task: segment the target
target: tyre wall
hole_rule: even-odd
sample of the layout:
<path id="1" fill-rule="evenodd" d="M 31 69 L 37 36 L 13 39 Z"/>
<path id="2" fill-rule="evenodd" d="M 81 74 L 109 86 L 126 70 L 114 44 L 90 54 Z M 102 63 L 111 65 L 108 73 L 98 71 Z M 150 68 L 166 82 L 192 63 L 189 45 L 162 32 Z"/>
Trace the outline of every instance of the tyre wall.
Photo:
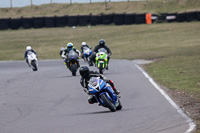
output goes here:
<path id="1" fill-rule="evenodd" d="M 55 23 L 56 27 L 64 27 L 68 25 L 68 16 L 56 16 L 55 19 Z"/>
<path id="2" fill-rule="evenodd" d="M 112 22 L 113 24 L 113 16 L 115 15 L 111 14 L 102 14 L 102 24 L 107 25 L 111 24 Z"/>
<path id="3" fill-rule="evenodd" d="M 10 28 L 13 29 L 18 29 L 22 26 L 21 19 L 22 18 L 17 18 L 15 19 L 11 19 L 10 24 Z"/>
<path id="4" fill-rule="evenodd" d="M 78 26 L 79 22 L 79 16 L 68 16 L 68 26 Z"/>
<path id="5" fill-rule="evenodd" d="M 136 24 L 145 24 L 146 22 L 146 14 L 135 14 L 135 20 Z"/>
<path id="6" fill-rule="evenodd" d="M 166 22 L 170 23 L 175 22 L 185 22 L 200 21 L 200 11 L 195 11 L 191 12 L 173 13 L 161 13 L 160 15 L 156 14 L 149 14 L 143 13 L 137 14 L 133 13 L 125 14 L 127 13 L 109 14 L 103 14 L 93 15 L 91 14 L 87 15 L 67 16 L 69 15 L 61 16 L 44 17 L 20 18 L 1 18 L 0 21 L 0 30 L 14 29 L 25 28 L 23 29 L 38 28 L 44 28 L 44 27 L 48 28 L 55 27 L 76 26 L 98 25 L 108 25 L 112 24 L 119 25 L 143 24 L 148 23 L 161 23 Z M 148 22 L 147 20 L 148 17 Z"/>
<path id="7" fill-rule="evenodd" d="M 135 14 L 125 14 L 124 17 L 124 21 L 126 25 L 129 25 L 137 23 L 135 21 Z"/>
<path id="8" fill-rule="evenodd" d="M 22 18 L 22 28 L 27 29 L 33 28 L 33 18 Z"/>
<path id="9" fill-rule="evenodd" d="M 124 13 L 122 14 L 114 14 L 113 19 L 114 24 L 117 25 L 121 25 L 125 24 L 125 14 Z"/>
<path id="10" fill-rule="evenodd" d="M 10 18 L 2 18 L 4 19 L 0 19 L 0 30 L 6 30 L 10 28 Z"/>
<path id="11" fill-rule="evenodd" d="M 56 21 L 56 16 L 52 17 L 46 17 L 44 18 L 45 22 L 45 27 L 48 28 L 56 27 L 56 23 L 55 19 Z"/>
<path id="12" fill-rule="evenodd" d="M 90 21 L 91 25 L 98 25 L 103 24 L 102 21 L 102 15 L 91 15 L 90 17 Z"/>
<path id="13" fill-rule="evenodd" d="M 85 26 L 89 24 L 90 24 L 90 15 L 79 15 L 78 19 L 79 17 L 78 21 L 79 20 L 78 24 L 79 22 L 79 26 Z"/>
<path id="14" fill-rule="evenodd" d="M 33 20 L 33 27 L 36 28 L 41 28 L 45 27 L 45 18 L 43 17 L 34 17 Z"/>

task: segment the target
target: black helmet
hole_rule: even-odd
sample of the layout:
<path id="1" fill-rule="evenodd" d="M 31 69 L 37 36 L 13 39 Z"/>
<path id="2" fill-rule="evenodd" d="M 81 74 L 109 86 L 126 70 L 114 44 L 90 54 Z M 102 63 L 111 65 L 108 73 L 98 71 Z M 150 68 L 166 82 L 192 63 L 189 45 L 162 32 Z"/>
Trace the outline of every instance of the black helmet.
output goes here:
<path id="1" fill-rule="evenodd" d="M 101 46 L 104 46 L 105 44 L 105 40 L 103 39 L 102 38 L 99 42 L 100 47 Z"/>
<path id="2" fill-rule="evenodd" d="M 88 74 L 89 70 L 90 69 L 86 66 L 82 66 L 81 68 L 80 66 L 79 72 L 82 77 L 84 77 Z"/>

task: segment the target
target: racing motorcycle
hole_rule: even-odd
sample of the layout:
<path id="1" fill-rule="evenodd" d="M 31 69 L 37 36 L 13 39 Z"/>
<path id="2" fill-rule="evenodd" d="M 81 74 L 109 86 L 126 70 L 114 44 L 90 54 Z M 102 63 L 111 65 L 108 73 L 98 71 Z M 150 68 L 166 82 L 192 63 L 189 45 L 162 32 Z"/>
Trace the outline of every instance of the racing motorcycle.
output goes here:
<path id="1" fill-rule="evenodd" d="M 68 66 L 70 71 L 71 71 L 73 76 L 76 76 L 76 72 L 77 72 L 79 65 L 78 67 L 79 57 L 77 54 L 74 50 L 73 50 L 69 51 L 69 52 L 67 56 L 69 63 L 68 62 L 69 66 Z"/>
<path id="2" fill-rule="evenodd" d="M 83 47 L 83 57 L 84 61 L 88 63 L 90 66 L 90 59 L 89 58 L 92 54 L 92 50 L 91 49 L 87 47 Z"/>
<path id="3" fill-rule="evenodd" d="M 27 55 L 28 58 L 28 62 L 33 71 L 37 71 L 38 69 L 38 60 L 36 54 L 30 51 L 29 51 Z"/>
<path id="4" fill-rule="evenodd" d="M 120 101 L 119 96 L 116 95 L 110 85 L 103 80 L 98 77 L 94 77 L 90 78 L 88 86 L 89 86 L 89 90 L 88 90 L 91 95 L 94 95 L 99 104 L 99 105 L 104 107 L 109 108 L 110 111 L 115 112 L 116 110 L 120 110 L 122 109 L 122 105 Z"/>
<path id="5" fill-rule="evenodd" d="M 96 65 L 99 70 L 99 73 L 102 74 L 103 74 L 103 73 L 105 70 L 108 64 L 107 65 L 108 57 L 107 50 L 104 48 L 100 48 L 96 54 L 95 65 L 95 67 Z"/>

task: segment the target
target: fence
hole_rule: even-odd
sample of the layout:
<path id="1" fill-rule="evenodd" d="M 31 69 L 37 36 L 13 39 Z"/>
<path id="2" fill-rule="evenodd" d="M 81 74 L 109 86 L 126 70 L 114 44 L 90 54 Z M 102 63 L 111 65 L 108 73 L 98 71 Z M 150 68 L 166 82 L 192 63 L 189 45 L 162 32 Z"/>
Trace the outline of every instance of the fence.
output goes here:
<path id="1" fill-rule="evenodd" d="M 70 16 L 67 15 L 63 16 L 42 17 L 23 18 L 6 18 L 0 19 L 0 30 L 13 29 L 17 29 L 22 28 L 26 29 L 35 28 L 45 28 L 58 27 L 73 26 L 77 26 L 98 25 L 107 25 L 111 24 L 120 25 L 143 24 L 149 23 L 149 22 L 153 23 L 158 22 L 158 23 L 165 22 L 170 22 L 168 23 L 175 22 L 183 22 L 200 21 L 200 11 L 196 11 L 194 12 L 174 13 L 163 13 L 159 15 L 155 14 L 144 14 L 146 13 L 140 14 L 128 14 L 124 13 L 118 14 L 113 14 L 115 13 L 110 14 L 92 15 L 93 14 L 88 15 L 84 15 Z M 148 20 L 151 19 L 150 21 Z"/>

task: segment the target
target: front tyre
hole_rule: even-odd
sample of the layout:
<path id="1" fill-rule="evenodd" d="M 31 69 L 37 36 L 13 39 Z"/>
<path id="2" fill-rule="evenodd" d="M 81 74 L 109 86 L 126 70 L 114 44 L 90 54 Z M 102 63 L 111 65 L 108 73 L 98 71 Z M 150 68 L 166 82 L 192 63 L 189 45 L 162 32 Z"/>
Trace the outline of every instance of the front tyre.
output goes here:
<path id="1" fill-rule="evenodd" d="M 116 111 L 116 107 L 115 106 L 109 99 L 105 94 L 102 94 L 100 97 L 103 101 L 106 106 L 107 107 L 111 110 L 109 111 L 115 112 Z"/>
<path id="2" fill-rule="evenodd" d="M 75 64 L 72 64 L 71 67 L 71 71 L 73 76 L 76 76 L 76 73 L 77 69 Z"/>
<path id="3" fill-rule="evenodd" d="M 100 63 L 99 72 L 101 74 L 103 74 L 103 68 L 104 70 L 103 66 L 103 63 Z"/>
<path id="4" fill-rule="evenodd" d="M 37 71 L 38 69 L 37 68 L 36 61 L 32 61 L 31 64 L 33 67 L 33 71 Z"/>

